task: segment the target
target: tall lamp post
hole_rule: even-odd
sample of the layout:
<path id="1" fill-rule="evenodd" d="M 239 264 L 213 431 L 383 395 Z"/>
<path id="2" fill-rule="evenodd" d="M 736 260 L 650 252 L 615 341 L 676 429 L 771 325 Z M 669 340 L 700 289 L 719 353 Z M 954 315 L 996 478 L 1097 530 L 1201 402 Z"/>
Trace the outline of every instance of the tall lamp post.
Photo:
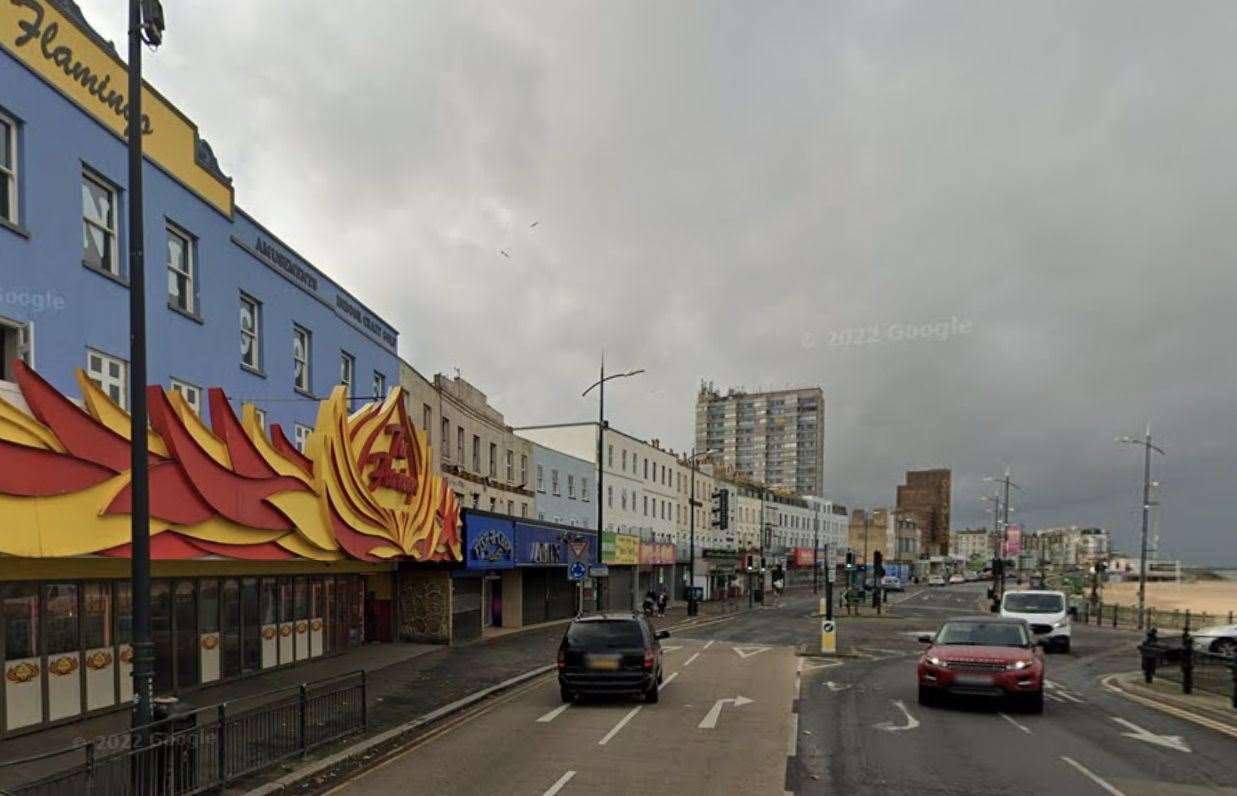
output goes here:
<path id="1" fill-rule="evenodd" d="M 992 586 L 989 590 L 989 594 L 992 601 L 992 611 L 995 612 L 999 610 L 1000 595 L 997 591 L 997 573 L 1003 566 L 1003 551 L 1001 542 L 999 522 L 999 513 L 1001 505 L 1000 492 L 980 498 L 983 502 L 991 502 L 993 506 L 993 521 L 991 538 L 992 552 Z"/>
<path id="2" fill-rule="evenodd" d="M 597 541 L 596 565 L 602 564 L 602 543 L 604 507 L 604 489 L 603 485 L 604 471 L 603 448 L 606 427 L 604 397 L 605 383 L 610 380 L 633 376 L 643 373 L 643 369 L 632 370 L 607 376 L 605 372 L 604 352 L 601 359 L 599 379 L 582 392 L 582 396 L 587 396 L 589 392 L 595 388 L 599 388 L 599 418 L 597 440 Z M 600 608 L 600 589 L 595 589 L 595 601 L 597 608 Z M 633 601 L 633 611 L 636 606 Z"/>
<path id="3" fill-rule="evenodd" d="M 1005 580 L 1005 570 L 1003 558 L 1004 548 L 1008 541 L 1008 536 L 1010 505 L 1010 492 L 1011 488 L 1022 490 L 1021 486 L 1011 481 L 1011 470 L 1007 467 L 1002 478 L 986 477 L 982 481 L 1003 484 L 1004 493 L 1003 500 L 1003 519 L 1000 540 L 1002 548 L 1002 564 L 1000 568 L 1000 583 L 999 590 L 995 592 L 994 600 L 999 600 L 1003 596 Z"/>
<path id="4" fill-rule="evenodd" d="M 134 728 L 144 727 L 153 721 L 154 675 L 153 647 L 150 631 L 150 568 L 149 499 L 146 328 L 142 170 L 142 48 L 145 43 L 153 47 L 161 44 L 164 25 L 160 0 L 129 0 L 128 124 L 127 129 L 129 197 L 130 354 L 131 448 L 131 560 L 133 676 L 134 707 L 131 719 Z M 145 746 L 146 730 L 138 730 L 138 745 Z"/>
<path id="5" fill-rule="evenodd" d="M 695 510 L 698 504 L 695 493 L 698 460 L 720 452 L 716 449 L 711 449 L 697 453 L 694 445 L 687 462 L 689 469 L 690 482 L 689 489 L 689 563 L 687 575 L 687 587 L 688 615 L 697 615 L 697 605 L 694 597 L 695 557 Z"/>
<path id="6" fill-rule="evenodd" d="M 1166 455 L 1164 450 L 1153 444 L 1149 423 L 1142 439 L 1127 436 L 1117 437 L 1117 443 L 1136 445 L 1144 447 L 1144 466 L 1140 566 L 1138 601 L 1138 628 L 1142 630 L 1144 623 L 1147 555 L 1148 545 L 1149 512 L 1152 504 L 1150 492 L 1154 483 L 1151 479 L 1151 454 L 1153 450 L 1162 455 Z"/>

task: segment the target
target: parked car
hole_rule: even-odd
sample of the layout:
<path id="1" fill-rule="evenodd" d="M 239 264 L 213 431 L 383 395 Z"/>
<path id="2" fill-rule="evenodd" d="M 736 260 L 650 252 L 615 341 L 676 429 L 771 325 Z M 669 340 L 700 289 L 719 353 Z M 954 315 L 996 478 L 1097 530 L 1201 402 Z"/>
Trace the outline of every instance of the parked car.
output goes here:
<path id="1" fill-rule="evenodd" d="M 938 574 L 933 574 L 928 577 L 928 586 L 943 586 L 947 584 L 943 576 Z"/>
<path id="2" fill-rule="evenodd" d="M 567 628 L 559 647 L 557 661 L 560 695 L 563 702 L 572 702 L 578 695 L 599 694 L 618 694 L 641 695 L 649 704 L 658 702 L 659 686 L 663 678 L 660 640 L 670 636 L 667 630 L 656 631 L 644 616 L 637 614 L 601 614 L 573 619 Z"/>
<path id="3" fill-rule="evenodd" d="M 1237 624 L 1231 624 L 1206 627 L 1192 633 L 1192 637 L 1194 649 L 1230 657 L 1237 655 Z"/>
<path id="4" fill-rule="evenodd" d="M 949 577 L 948 584 L 957 584 L 964 583 L 965 579 L 962 574 L 954 574 Z"/>
<path id="5" fill-rule="evenodd" d="M 979 574 L 973 571 L 968 571 L 964 573 L 964 580 L 967 582 L 975 582 L 979 580 Z"/>
<path id="6" fill-rule="evenodd" d="M 1027 712 L 1040 713 L 1043 708 L 1044 657 L 1038 643 L 1034 641 L 1026 622 L 1021 619 L 979 617 L 947 620 L 934 635 L 920 635 L 920 641 L 929 645 L 917 664 L 918 700 L 921 705 L 931 705 L 949 695 L 989 696 L 1010 699 Z"/>
<path id="7" fill-rule="evenodd" d="M 1037 639 L 1043 642 L 1044 646 L 1056 648 L 1064 652 L 1069 652 L 1071 640 L 1071 623 L 1066 596 L 1063 592 L 1043 590 L 1007 591 L 1002 598 L 1000 613 L 1002 617 L 1025 620 Z"/>
<path id="8" fill-rule="evenodd" d="M 887 575 L 881 578 L 881 587 L 887 591 L 904 591 L 904 585 L 899 577 L 892 575 Z"/>

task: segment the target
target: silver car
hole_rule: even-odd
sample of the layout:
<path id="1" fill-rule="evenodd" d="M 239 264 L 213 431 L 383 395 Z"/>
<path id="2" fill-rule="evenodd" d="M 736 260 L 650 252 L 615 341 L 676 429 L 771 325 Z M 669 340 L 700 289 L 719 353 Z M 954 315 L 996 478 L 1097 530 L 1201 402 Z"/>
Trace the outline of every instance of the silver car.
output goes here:
<path id="1" fill-rule="evenodd" d="M 1205 627 L 1191 633 L 1194 650 L 1217 654 L 1229 657 L 1237 656 L 1237 624 L 1230 624 Z"/>

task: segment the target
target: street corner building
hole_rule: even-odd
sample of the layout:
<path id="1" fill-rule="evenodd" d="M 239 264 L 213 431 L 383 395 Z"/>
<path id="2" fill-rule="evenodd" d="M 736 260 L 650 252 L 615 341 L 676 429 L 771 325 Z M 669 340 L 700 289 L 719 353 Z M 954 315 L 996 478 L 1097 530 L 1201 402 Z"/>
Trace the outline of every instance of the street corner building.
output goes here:
<path id="1" fill-rule="evenodd" d="M 177 391 L 150 387 L 151 547 L 155 576 L 152 599 L 157 691 L 167 692 L 343 650 L 376 635 L 390 641 L 391 630 L 379 630 L 365 615 L 379 580 L 388 602 L 396 563 L 452 564 L 463 560 L 455 495 L 429 469 L 430 453 L 424 434 L 408 421 L 400 389 L 349 414 L 342 385 L 319 405 L 318 421 L 303 454 L 274 425 L 267 435 L 249 404 L 238 419 L 221 390 L 210 389 L 211 427 L 207 426 Z M 79 370 L 85 408 L 80 408 L 19 361 L 15 367 L 24 407 L 0 398 L 0 572 L 5 629 L 5 729 L 10 730 L 111 707 L 131 700 L 130 589 L 123 577 L 129 554 L 130 505 L 128 416 Z"/>
<path id="2" fill-rule="evenodd" d="M 464 566 L 458 500 L 435 470 L 427 432 L 409 421 L 395 327 L 234 203 L 234 188 L 195 124 L 148 84 L 143 100 L 146 269 L 153 636 L 158 694 L 182 694 L 201 685 L 338 653 L 369 641 L 451 641 L 451 570 Z M 131 704 L 129 304 L 126 119 L 127 68 L 68 0 L 0 2 L 0 622 L 0 662 L 0 734 L 7 735 Z"/>

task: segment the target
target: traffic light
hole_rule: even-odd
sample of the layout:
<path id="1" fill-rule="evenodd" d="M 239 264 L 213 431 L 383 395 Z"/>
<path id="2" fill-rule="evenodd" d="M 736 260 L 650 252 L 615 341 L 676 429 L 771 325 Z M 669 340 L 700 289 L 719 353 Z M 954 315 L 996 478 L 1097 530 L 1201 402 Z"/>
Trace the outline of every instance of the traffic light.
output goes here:
<path id="1" fill-rule="evenodd" d="M 880 550 L 875 551 L 873 556 L 874 574 L 874 578 L 879 578 L 884 576 L 885 572 L 883 565 L 883 555 Z"/>
<path id="2" fill-rule="evenodd" d="M 854 569 L 854 551 L 847 550 L 846 557 L 845 566 L 848 571 Z"/>

